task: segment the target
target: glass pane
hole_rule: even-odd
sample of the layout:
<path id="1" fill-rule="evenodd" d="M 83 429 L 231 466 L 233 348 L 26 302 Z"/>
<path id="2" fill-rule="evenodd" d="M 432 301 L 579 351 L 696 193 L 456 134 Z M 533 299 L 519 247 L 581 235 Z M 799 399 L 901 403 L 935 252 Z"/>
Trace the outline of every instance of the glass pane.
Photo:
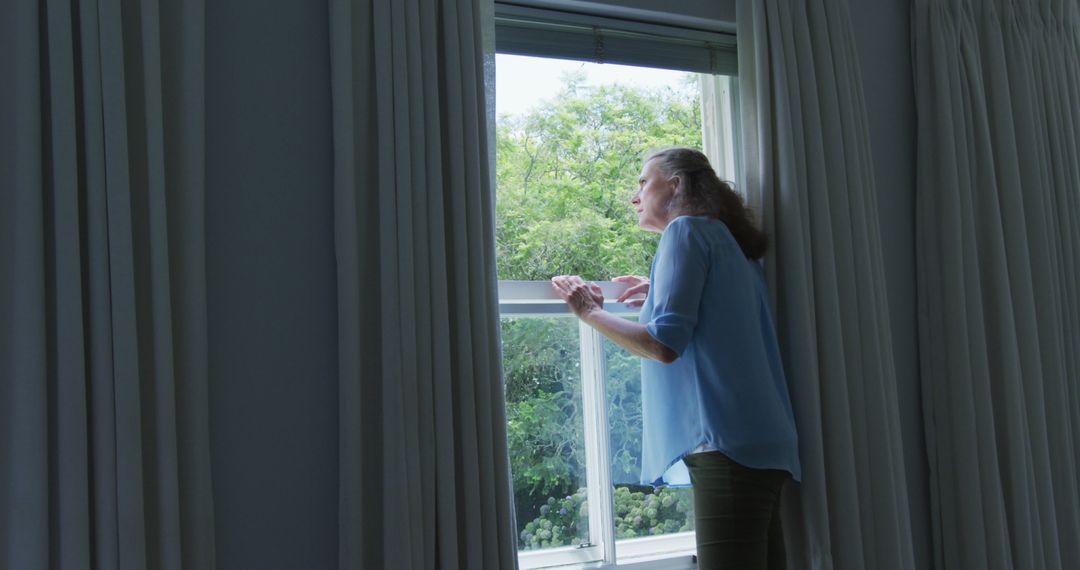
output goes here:
<path id="1" fill-rule="evenodd" d="M 702 147 L 724 178 L 732 178 L 737 157 L 732 134 L 738 130 L 730 108 L 734 97 L 730 82 L 697 74 L 499 54 L 496 58 L 496 242 L 499 279 L 545 281 L 558 274 L 577 274 L 592 280 L 608 280 L 617 275 L 647 275 L 659 235 L 640 230 L 629 200 L 636 186 L 641 159 L 650 151 L 670 146 Z M 598 542 L 588 536 L 584 439 L 581 407 L 580 352 L 576 320 L 571 317 L 503 317 L 503 361 L 507 390 L 508 428 L 520 549 L 531 550 Z M 615 494 L 616 538 L 625 539 L 693 530 L 692 492 L 689 488 L 657 490 L 638 484 L 641 449 L 640 363 L 637 358 L 605 341 L 612 472 Z"/>
<path id="2" fill-rule="evenodd" d="M 588 280 L 607 280 L 622 274 L 647 274 L 659 235 L 640 230 L 630 200 L 637 187 L 642 159 L 651 151 L 670 146 L 702 147 L 700 86 L 697 75 L 675 71 L 567 61 L 497 54 L 496 199 L 496 243 L 499 280 L 547 280 L 556 275 L 577 274 Z"/>
<path id="3" fill-rule="evenodd" d="M 614 497 L 616 532 L 616 539 L 624 539 L 692 531 L 694 527 L 692 488 L 687 487 L 654 489 L 647 485 L 639 485 L 641 462 L 642 421 L 640 359 L 606 339 L 604 345 L 607 373 L 608 418 L 610 429 L 612 480 L 615 486 Z M 626 317 L 633 320 L 637 317 Z"/>
<path id="4" fill-rule="evenodd" d="M 507 425 L 518 528 L 519 549 L 532 550 L 589 543 L 585 456 L 581 390 L 579 333 L 577 319 L 571 316 L 557 317 L 502 317 L 503 370 L 506 383 Z"/>

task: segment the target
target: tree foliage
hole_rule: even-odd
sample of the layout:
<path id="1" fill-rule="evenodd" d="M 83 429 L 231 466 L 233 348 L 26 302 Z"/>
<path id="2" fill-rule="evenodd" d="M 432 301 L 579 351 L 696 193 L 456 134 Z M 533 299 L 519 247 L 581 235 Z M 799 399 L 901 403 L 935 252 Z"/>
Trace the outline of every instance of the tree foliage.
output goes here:
<path id="1" fill-rule="evenodd" d="M 694 511 L 692 495 L 684 489 L 662 488 L 653 492 L 632 490 L 624 485 L 615 489 L 613 497 L 616 539 L 653 536 L 694 530 Z M 540 506 L 537 517 L 526 523 L 519 533 L 521 547 L 525 549 L 536 549 L 579 544 L 589 542 L 587 489 L 581 488 L 574 494 L 558 500 L 551 496 Z"/>
<path id="2" fill-rule="evenodd" d="M 636 188 L 642 158 L 650 151 L 675 145 L 701 147 L 700 98 L 689 82 L 656 90 L 637 89 L 621 85 L 583 86 L 583 75 L 568 76 L 557 99 L 521 116 L 501 116 L 497 126 L 496 236 L 499 279 L 544 280 L 558 274 L 577 274 L 588 280 L 606 280 L 620 274 L 647 274 L 658 236 L 639 230 L 629 201 Z"/>

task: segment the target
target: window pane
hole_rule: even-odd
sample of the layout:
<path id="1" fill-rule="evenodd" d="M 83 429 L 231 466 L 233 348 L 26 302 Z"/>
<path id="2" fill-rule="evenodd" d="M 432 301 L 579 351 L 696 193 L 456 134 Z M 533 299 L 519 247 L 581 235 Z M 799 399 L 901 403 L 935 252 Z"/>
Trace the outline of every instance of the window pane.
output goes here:
<path id="1" fill-rule="evenodd" d="M 666 488 L 655 490 L 650 486 L 639 485 L 641 460 L 642 421 L 640 359 L 609 340 L 604 340 L 604 350 L 607 372 L 606 388 L 608 403 L 609 438 L 611 450 L 612 481 L 615 486 L 615 508 L 616 538 L 623 539 L 690 531 L 694 529 L 692 488 Z M 637 317 L 626 317 L 633 320 Z"/>
<path id="2" fill-rule="evenodd" d="M 529 550 L 589 543 L 584 439 L 582 413 L 579 335 L 577 319 L 571 316 L 559 317 L 506 317 L 502 319 L 503 368 L 506 385 L 508 435 L 518 528 L 519 549 Z"/>
<path id="3" fill-rule="evenodd" d="M 690 73 L 499 54 L 497 60 L 496 191 L 496 242 L 499 279 L 547 281 L 554 275 L 575 274 L 596 282 L 625 274 L 647 275 L 659 236 L 640 229 L 629 199 L 636 188 L 641 159 L 650 151 L 671 146 L 702 147 L 725 177 L 733 177 L 730 124 L 731 84 Z M 528 316 L 503 316 L 502 334 L 510 451 L 520 548 L 543 566 L 576 550 L 537 552 L 545 549 L 599 543 L 614 530 L 621 557 L 656 553 L 659 544 L 683 544 L 689 535 L 656 541 L 632 539 L 693 531 L 692 491 L 688 488 L 656 490 L 638 484 L 641 458 L 640 359 L 604 340 L 608 423 L 612 481 L 614 485 L 615 529 L 594 527 L 595 536 L 589 536 L 585 449 L 581 389 L 581 349 L 577 320 L 571 316 L 540 316 L 523 307 Z M 711 137 L 703 137 L 703 106 L 706 111 Z"/>
<path id="4" fill-rule="evenodd" d="M 700 84 L 697 74 L 663 70 L 504 55 L 500 54 L 497 59 L 496 194 L 496 243 L 499 280 L 546 280 L 558 274 L 577 274 L 588 280 L 607 280 L 623 274 L 647 274 L 659 235 L 641 230 L 629 201 L 636 188 L 642 160 L 648 152 L 671 146 L 702 147 Z"/>

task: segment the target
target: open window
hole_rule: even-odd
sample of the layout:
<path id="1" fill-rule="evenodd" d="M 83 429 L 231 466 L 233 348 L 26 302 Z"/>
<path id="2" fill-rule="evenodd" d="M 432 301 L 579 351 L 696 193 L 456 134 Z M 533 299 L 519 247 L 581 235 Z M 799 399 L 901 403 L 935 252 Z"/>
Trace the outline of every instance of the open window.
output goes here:
<path id="1" fill-rule="evenodd" d="M 738 117 L 735 78 L 736 53 L 733 34 L 633 19 L 496 2 L 496 234 L 504 376 L 520 567 L 527 569 L 569 565 L 692 568 L 694 547 L 692 490 L 688 488 L 654 489 L 637 484 L 641 449 L 640 361 L 576 320 L 550 288 L 549 278 L 559 274 L 578 274 L 602 284 L 607 299 L 614 299 L 618 287 L 608 279 L 623 274 L 647 275 L 659 236 L 639 230 L 630 203 L 644 153 L 668 146 L 702 147 L 721 177 L 736 181 Z M 636 320 L 636 311 L 609 300 L 606 309 Z"/>

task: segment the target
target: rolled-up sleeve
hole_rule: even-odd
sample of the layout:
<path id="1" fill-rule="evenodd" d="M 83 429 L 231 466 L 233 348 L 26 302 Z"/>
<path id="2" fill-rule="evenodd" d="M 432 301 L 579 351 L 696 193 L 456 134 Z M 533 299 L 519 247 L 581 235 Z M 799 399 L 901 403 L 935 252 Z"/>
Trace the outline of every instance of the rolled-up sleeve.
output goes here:
<path id="1" fill-rule="evenodd" d="M 648 332 L 655 339 L 671 349 L 681 357 L 693 335 L 699 316 L 702 293 L 708 270 L 708 252 L 700 237 L 694 234 L 692 222 L 687 218 L 676 218 L 666 227 L 657 250 L 649 294 L 652 298 L 652 317 L 646 326 Z"/>

